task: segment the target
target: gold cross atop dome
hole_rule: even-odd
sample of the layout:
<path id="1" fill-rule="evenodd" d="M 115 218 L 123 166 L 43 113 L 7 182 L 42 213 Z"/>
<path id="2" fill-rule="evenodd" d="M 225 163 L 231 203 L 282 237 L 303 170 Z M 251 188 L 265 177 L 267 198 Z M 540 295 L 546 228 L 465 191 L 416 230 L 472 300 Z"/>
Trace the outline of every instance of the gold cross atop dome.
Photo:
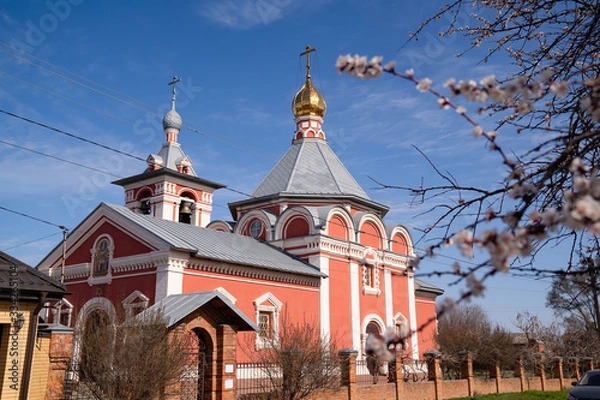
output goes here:
<path id="1" fill-rule="evenodd" d="M 307 115 L 312 115 L 320 117 L 324 117 L 326 110 L 326 104 L 322 95 L 312 86 L 310 71 L 310 53 L 316 51 L 316 49 L 307 44 L 305 51 L 299 54 L 301 57 L 306 55 L 306 82 L 294 97 L 292 104 L 292 110 L 295 117 Z"/>

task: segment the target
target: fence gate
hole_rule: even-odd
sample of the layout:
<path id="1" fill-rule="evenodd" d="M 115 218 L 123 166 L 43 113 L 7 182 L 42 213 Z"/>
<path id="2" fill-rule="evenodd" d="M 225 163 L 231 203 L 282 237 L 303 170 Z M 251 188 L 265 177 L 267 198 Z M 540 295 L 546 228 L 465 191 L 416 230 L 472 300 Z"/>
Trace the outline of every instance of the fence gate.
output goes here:
<path id="1" fill-rule="evenodd" d="M 188 351 L 188 364 L 185 369 L 181 381 L 181 400 L 204 400 L 207 394 L 210 394 L 210 382 L 206 380 L 207 374 L 211 374 L 211 369 L 210 360 L 208 356 L 210 349 L 200 332 L 194 330 L 189 334 Z"/>

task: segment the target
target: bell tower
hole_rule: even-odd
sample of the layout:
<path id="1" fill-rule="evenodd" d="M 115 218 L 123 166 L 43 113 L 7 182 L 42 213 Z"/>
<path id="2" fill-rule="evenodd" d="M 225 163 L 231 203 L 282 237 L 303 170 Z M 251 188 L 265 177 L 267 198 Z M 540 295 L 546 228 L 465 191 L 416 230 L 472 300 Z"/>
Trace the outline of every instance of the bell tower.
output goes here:
<path id="1" fill-rule="evenodd" d="M 158 153 L 148 155 L 146 171 L 137 175 L 112 182 L 125 188 L 125 205 L 135 212 L 173 221 L 204 227 L 209 223 L 212 209 L 212 197 L 214 190 L 225 187 L 224 185 L 199 178 L 192 167 L 192 163 L 188 156 L 182 151 L 181 146 L 177 141 L 182 125 L 182 119 L 175 107 L 176 97 L 176 84 L 181 81 L 176 77 L 169 83 L 172 87 L 171 109 L 165 114 L 162 123 L 166 139 Z"/>

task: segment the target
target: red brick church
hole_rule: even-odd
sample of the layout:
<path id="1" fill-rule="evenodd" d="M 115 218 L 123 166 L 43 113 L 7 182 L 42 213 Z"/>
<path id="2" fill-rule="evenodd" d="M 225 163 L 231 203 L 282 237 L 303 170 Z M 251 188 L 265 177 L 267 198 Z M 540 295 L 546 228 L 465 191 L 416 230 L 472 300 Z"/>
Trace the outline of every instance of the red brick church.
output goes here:
<path id="1" fill-rule="evenodd" d="M 357 349 L 360 358 L 364 353 L 364 342 L 368 333 L 382 333 L 386 327 L 404 323 L 410 328 L 409 353 L 416 359 L 435 347 L 435 323 L 418 330 L 425 322 L 435 317 L 435 300 L 443 291 L 415 278 L 408 259 L 414 255 L 412 238 L 405 226 L 387 226 L 383 220 L 389 208 L 370 199 L 330 148 L 323 127 L 327 103 L 311 82 L 309 54 L 307 50 L 306 82 L 293 99 L 294 131 L 290 147 L 249 197 L 229 204 L 232 221 L 211 221 L 213 193 L 224 185 L 199 177 L 177 140 L 183 122 L 175 107 L 175 79 L 173 83 L 172 107 L 162 119 L 166 139 L 158 153 L 149 155 L 144 172 L 113 182 L 125 188 L 125 205 L 100 204 L 67 237 L 64 265 L 62 242 L 42 260 L 37 269 L 57 278 L 63 276 L 69 295 L 51 318 L 73 327 L 81 326 L 92 312 L 101 311 L 114 321 L 120 316 L 133 315 L 160 301 L 173 305 L 174 318 L 183 318 L 203 307 L 212 307 L 231 323 L 233 329 L 252 336 L 257 349 L 276 338 L 283 312 L 291 318 L 307 318 L 318 323 L 322 332 L 340 339 L 342 346 Z M 212 347 L 219 345 L 211 334 L 204 336 Z M 199 333 L 210 328 L 197 326 Z M 244 356 L 238 351 L 238 361 Z"/>

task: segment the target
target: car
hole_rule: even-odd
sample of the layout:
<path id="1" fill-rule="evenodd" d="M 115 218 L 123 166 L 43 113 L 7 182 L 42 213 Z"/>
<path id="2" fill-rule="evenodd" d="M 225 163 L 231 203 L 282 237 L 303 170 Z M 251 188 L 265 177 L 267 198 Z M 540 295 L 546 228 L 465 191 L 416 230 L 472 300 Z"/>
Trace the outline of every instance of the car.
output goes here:
<path id="1" fill-rule="evenodd" d="M 568 400 L 600 400 L 600 369 L 593 370 L 590 370 L 585 373 L 578 382 L 574 382 L 571 384 L 575 387 L 569 391 L 566 398 Z"/>

